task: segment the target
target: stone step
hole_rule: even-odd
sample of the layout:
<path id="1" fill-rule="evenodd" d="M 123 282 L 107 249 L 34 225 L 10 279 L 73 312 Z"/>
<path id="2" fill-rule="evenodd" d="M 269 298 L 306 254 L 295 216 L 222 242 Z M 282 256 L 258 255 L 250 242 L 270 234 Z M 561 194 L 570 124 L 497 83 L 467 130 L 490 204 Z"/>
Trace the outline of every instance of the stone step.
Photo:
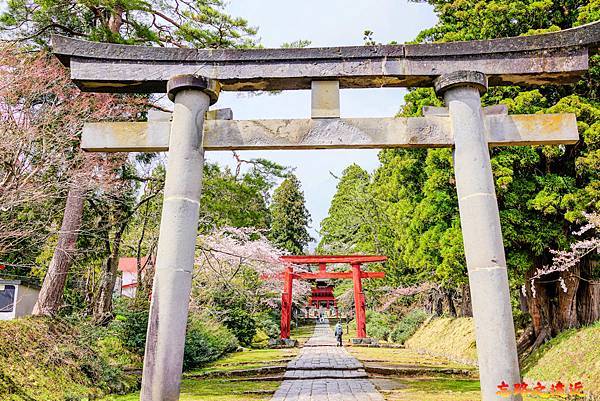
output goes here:
<path id="1" fill-rule="evenodd" d="M 348 371 L 352 371 L 360 369 L 363 369 L 363 365 L 359 364 L 350 366 L 342 366 L 334 364 L 322 364 L 324 365 L 306 366 L 296 366 L 292 367 L 288 366 L 286 370 L 299 371 L 331 370 Z"/>
<path id="2" fill-rule="evenodd" d="M 360 369 L 356 370 L 289 370 L 285 372 L 284 379 L 289 380 L 297 379 L 295 380 L 321 379 L 352 379 L 367 378 L 368 376 L 364 369 Z"/>

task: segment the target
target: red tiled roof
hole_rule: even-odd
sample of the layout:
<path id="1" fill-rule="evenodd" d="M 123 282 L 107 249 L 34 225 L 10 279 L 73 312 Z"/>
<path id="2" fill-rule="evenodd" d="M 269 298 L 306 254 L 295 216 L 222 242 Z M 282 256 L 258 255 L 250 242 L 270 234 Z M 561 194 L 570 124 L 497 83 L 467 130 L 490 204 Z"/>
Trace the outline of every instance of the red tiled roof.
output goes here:
<path id="1" fill-rule="evenodd" d="M 122 272 L 129 272 L 133 273 L 137 272 L 137 258 L 135 257 L 122 257 L 119 259 L 119 263 L 118 270 Z M 141 264 L 142 268 L 144 267 L 148 258 L 147 256 L 141 258 Z"/>

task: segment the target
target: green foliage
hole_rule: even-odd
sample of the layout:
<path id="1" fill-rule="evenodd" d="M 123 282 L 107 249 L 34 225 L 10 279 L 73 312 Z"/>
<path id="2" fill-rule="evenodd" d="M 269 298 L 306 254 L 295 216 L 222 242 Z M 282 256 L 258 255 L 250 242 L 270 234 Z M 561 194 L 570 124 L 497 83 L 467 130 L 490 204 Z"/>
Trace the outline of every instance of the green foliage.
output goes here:
<path id="1" fill-rule="evenodd" d="M 238 341 L 235 335 L 223 324 L 206 314 L 200 314 L 192 311 L 189 316 L 185 341 L 184 358 L 184 370 L 192 369 L 201 367 L 236 349 L 238 345 Z M 111 344 L 117 339 L 126 349 L 140 356 L 144 355 L 148 321 L 149 303 L 138 300 L 134 301 L 125 299 L 121 299 L 116 308 L 117 318 L 108 326 L 115 334 L 115 339 L 111 338 L 105 339 L 100 343 L 104 346 Z"/>
<path id="2" fill-rule="evenodd" d="M 369 228 L 365 226 L 364 221 L 372 221 L 374 206 L 372 198 L 368 192 L 370 177 L 368 173 L 356 164 L 352 164 L 343 171 L 337 186 L 337 190 L 332 200 L 328 215 L 321 223 L 321 240 L 318 248 L 319 252 L 348 252 L 367 251 L 371 249 L 363 249 L 364 245 L 370 243 L 371 239 Z"/>
<path id="3" fill-rule="evenodd" d="M 525 281 L 525 274 L 538 268 L 551 257 L 549 249 L 567 247 L 574 239 L 571 234 L 582 220 L 582 213 L 596 211 L 600 205 L 600 106 L 598 99 L 599 56 L 590 57 L 590 70 L 577 85 L 558 87 L 544 86 L 534 90 L 515 87 L 492 87 L 482 99 L 483 105 L 506 104 L 511 114 L 559 113 L 575 113 L 582 141 L 575 145 L 563 146 L 533 146 L 492 148 L 491 157 L 513 295 Z M 412 150 L 406 149 L 389 149 L 379 152 L 380 166 L 370 178 L 356 166 L 349 166 L 341 178 L 329 214 L 322 224 L 323 238 L 318 249 L 344 249 L 382 253 L 388 255 L 385 281 L 396 286 L 426 281 L 434 282 L 448 289 L 459 288 L 467 279 L 451 149 Z M 420 33 L 415 42 L 443 42 L 517 36 L 558 30 L 598 20 L 599 1 L 507 0 L 429 0 L 439 18 L 435 26 Z M 423 106 L 442 106 L 442 102 L 430 88 L 418 88 L 408 93 L 399 116 L 421 116 Z"/>
<path id="4" fill-rule="evenodd" d="M 279 337 L 280 333 L 279 311 L 275 311 L 271 309 L 272 310 L 266 311 L 261 313 L 256 316 L 256 325 L 257 329 L 265 333 L 269 338 L 273 339 Z"/>
<path id="5" fill-rule="evenodd" d="M 224 11 L 225 3 L 221 0 L 197 0 L 189 2 L 177 0 L 170 2 L 127 0 L 118 1 L 102 0 L 93 1 L 71 0 L 9 0 L 0 15 L 0 28 L 4 29 L 5 35 L 35 44 L 44 46 L 48 44 L 51 33 L 85 38 L 92 41 L 132 44 L 186 46 L 204 48 L 249 47 L 256 43 L 251 39 L 256 33 L 256 29 L 249 26 L 246 20 L 229 16 Z"/>
<path id="6" fill-rule="evenodd" d="M 396 343 L 403 344 L 410 337 L 414 334 L 423 322 L 427 319 L 429 315 L 421 309 L 416 309 L 411 311 L 403 317 L 401 319 L 397 325 L 395 325 L 389 336 L 389 340 Z"/>
<path id="7" fill-rule="evenodd" d="M 211 313 L 216 313 L 219 317 L 219 321 L 223 323 L 236 337 L 240 344 L 247 346 L 251 344 L 252 340 L 256 333 L 257 327 L 255 316 L 252 312 L 253 309 L 251 301 L 231 286 L 218 286 L 212 289 L 211 294 L 207 294 L 212 303 Z"/>
<path id="8" fill-rule="evenodd" d="M 121 301 L 115 309 L 116 315 L 115 320 L 111 323 L 115 328 L 119 337 L 125 346 L 133 352 L 141 356 L 144 354 L 147 333 L 149 305 L 148 303 L 138 306 L 134 306 L 129 300 L 121 299 Z"/>
<path id="9" fill-rule="evenodd" d="M 189 370 L 202 367 L 211 362 L 216 360 L 227 353 L 235 351 L 238 345 L 236 337 L 225 327 L 221 324 L 203 315 L 191 315 L 188 322 L 188 326 L 186 335 L 183 366 L 185 370 Z"/>
<path id="10" fill-rule="evenodd" d="M 397 322 L 397 318 L 394 314 L 384 313 L 377 312 L 369 309 L 366 313 L 366 318 L 367 332 L 370 337 L 376 338 L 382 340 L 387 341 L 390 334 L 394 326 Z M 357 323 L 353 320 L 351 324 L 354 329 Z"/>
<path id="11" fill-rule="evenodd" d="M 252 314 L 242 307 L 236 307 L 229 309 L 223 319 L 223 323 L 233 332 L 242 345 L 250 345 L 257 331 L 256 328 L 256 323 Z"/>
<path id="12" fill-rule="evenodd" d="M 270 209 L 272 223 L 269 237 L 277 246 L 288 251 L 293 254 L 301 254 L 311 238 L 308 232 L 308 227 L 310 220 L 310 216 L 305 206 L 304 195 L 300 187 L 300 183 L 295 175 L 291 174 L 275 189 Z"/>
<path id="13" fill-rule="evenodd" d="M 254 227 L 262 229 L 268 228 L 270 221 L 270 215 L 267 207 L 268 193 L 273 184 L 273 177 L 277 176 L 282 167 L 275 165 L 263 171 L 253 169 L 243 174 L 235 175 L 228 169 L 224 169 L 216 164 L 205 164 L 204 169 L 203 186 L 200 216 L 200 226 L 202 232 L 208 232 L 215 228 L 224 226 L 241 227 Z"/>

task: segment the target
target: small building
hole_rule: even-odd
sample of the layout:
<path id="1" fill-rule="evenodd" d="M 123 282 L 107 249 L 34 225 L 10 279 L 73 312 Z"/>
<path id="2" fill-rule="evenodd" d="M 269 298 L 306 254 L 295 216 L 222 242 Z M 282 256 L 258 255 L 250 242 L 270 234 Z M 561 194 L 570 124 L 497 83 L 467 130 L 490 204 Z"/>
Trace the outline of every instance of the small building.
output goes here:
<path id="1" fill-rule="evenodd" d="M 19 280 L 8 280 L 0 279 L 0 320 L 11 320 L 19 317 L 31 315 L 34 307 L 38 299 L 40 290 L 39 287 L 25 283 Z"/>
<path id="2" fill-rule="evenodd" d="M 334 285 L 328 285 L 325 281 L 317 280 L 316 285 L 312 287 L 311 294 L 309 301 L 309 305 L 306 313 L 306 317 L 316 317 L 320 316 L 333 317 L 339 317 L 339 312 L 337 306 L 337 301 L 333 293 L 334 289 Z"/>
<path id="3" fill-rule="evenodd" d="M 135 257 L 120 257 L 118 269 L 121 273 L 120 279 L 115 287 L 116 292 L 120 295 L 126 297 L 131 298 L 135 297 L 138 284 L 137 280 L 138 276 L 138 259 Z M 148 257 L 142 257 L 140 261 L 142 276 L 144 275 L 147 270 L 153 266 L 154 262 L 153 258 L 148 261 Z"/>

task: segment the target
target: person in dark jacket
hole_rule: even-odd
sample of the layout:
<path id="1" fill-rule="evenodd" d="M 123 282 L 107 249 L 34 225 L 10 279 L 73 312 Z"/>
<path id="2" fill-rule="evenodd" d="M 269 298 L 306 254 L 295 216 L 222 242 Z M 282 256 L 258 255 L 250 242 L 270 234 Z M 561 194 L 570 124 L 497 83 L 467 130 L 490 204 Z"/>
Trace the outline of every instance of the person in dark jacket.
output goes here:
<path id="1" fill-rule="evenodd" d="M 343 334 L 343 328 L 339 320 L 335 327 L 334 334 L 337 340 L 337 346 L 343 346 L 342 338 Z"/>

